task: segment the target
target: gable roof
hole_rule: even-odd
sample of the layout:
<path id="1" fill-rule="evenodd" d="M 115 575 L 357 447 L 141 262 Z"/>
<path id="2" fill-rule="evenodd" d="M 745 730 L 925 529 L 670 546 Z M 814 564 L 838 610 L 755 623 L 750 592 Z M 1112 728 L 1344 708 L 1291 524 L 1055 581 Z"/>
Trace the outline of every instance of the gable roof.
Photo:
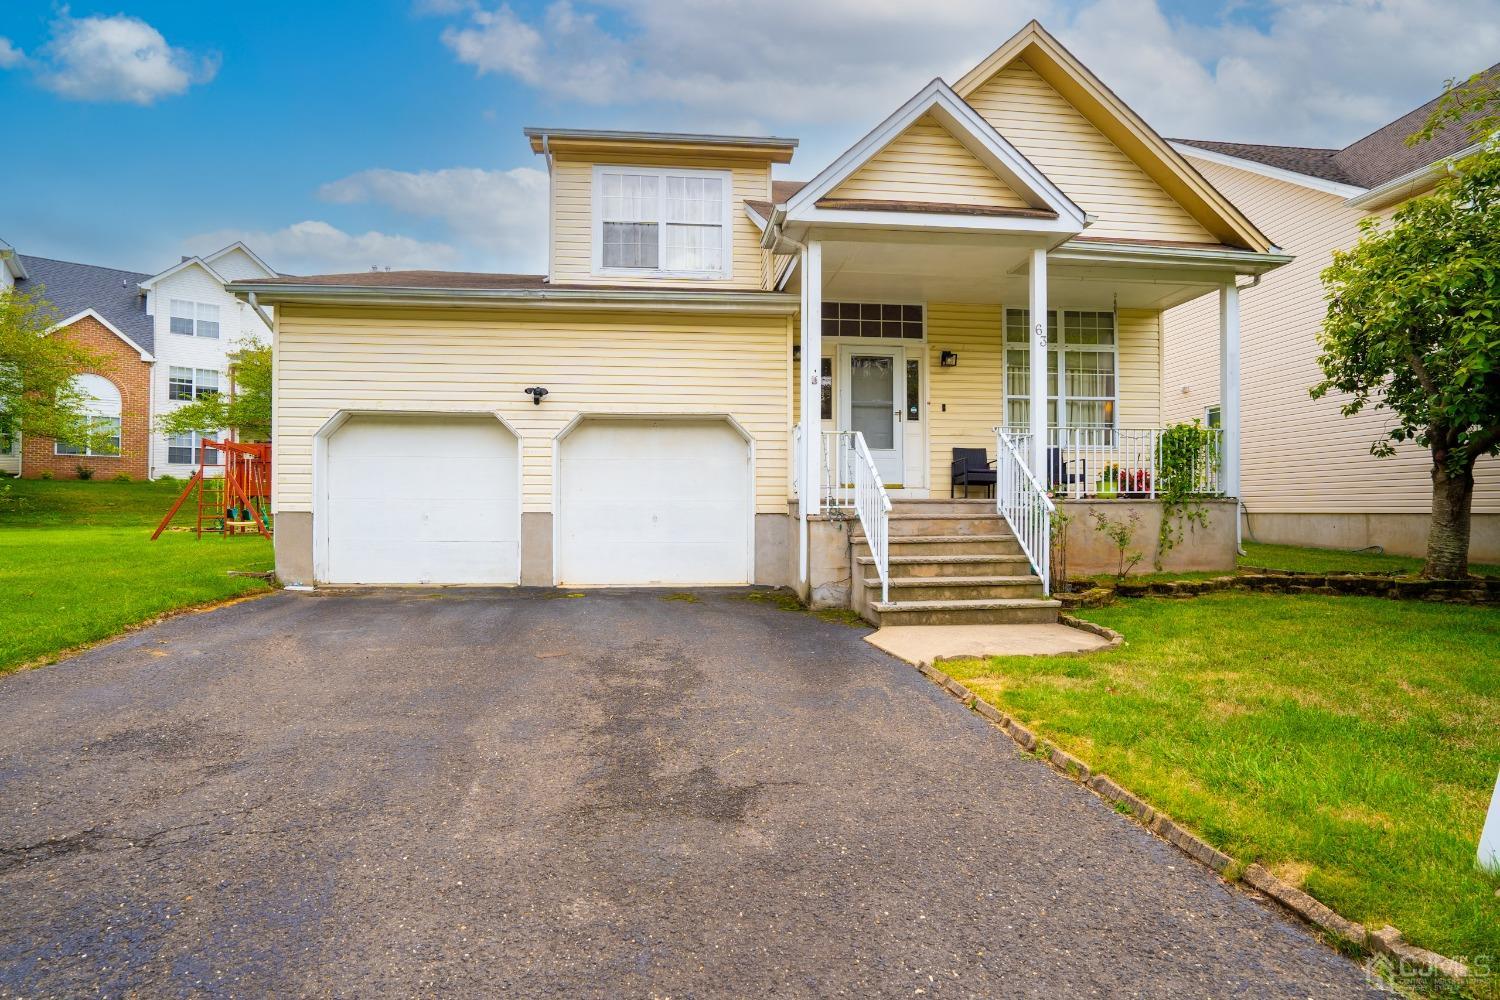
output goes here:
<path id="1" fill-rule="evenodd" d="M 185 256 L 178 263 L 161 272 L 148 276 L 138 284 L 143 291 L 152 289 L 163 280 L 190 267 L 200 267 L 220 284 L 225 284 L 227 280 L 202 258 L 194 256 Z"/>
<path id="2" fill-rule="evenodd" d="M 1405 138 L 1420 129 L 1441 99 L 1440 95 L 1341 149 L 1223 142 L 1195 139 L 1175 139 L 1174 142 L 1342 184 L 1372 189 L 1458 153 L 1472 144 L 1467 125 L 1485 111 L 1475 110 L 1450 123 L 1426 142 L 1413 146 L 1406 146 Z M 1500 62 L 1486 70 L 1489 75 L 1500 74 Z"/>
<path id="3" fill-rule="evenodd" d="M 52 325 L 47 332 L 51 333 L 69 327 L 84 318 L 92 318 L 101 324 L 123 342 L 138 353 L 142 361 L 149 362 L 154 362 L 154 356 L 145 348 L 127 335 L 96 310 L 91 307 L 61 320 Z"/>
<path id="4" fill-rule="evenodd" d="M 1220 242 L 1269 253 L 1272 244 L 1234 204 L 1218 191 L 1189 162 L 1034 19 L 961 78 L 952 89 L 965 100 L 999 72 L 1019 58 L 1070 103 Z"/>
<path id="5" fill-rule="evenodd" d="M 821 217 L 819 213 L 880 210 L 925 214 L 952 212 L 955 217 L 982 218 L 1004 215 L 1036 223 L 1031 228 L 1078 232 L 1086 225 L 1086 213 L 943 81 L 935 78 L 901 107 L 787 199 L 786 210 L 788 221 L 812 221 Z M 833 191 L 926 115 L 935 120 L 1024 201 L 1028 208 L 1013 212 L 974 213 L 963 207 L 928 203 L 862 204 L 833 204 Z"/>
<path id="6" fill-rule="evenodd" d="M 266 277 L 275 277 L 278 273 L 242 241 L 236 241 L 229 245 L 202 258 L 206 264 L 211 266 L 220 259 L 237 250 L 243 253 L 257 266 L 263 271 Z"/>
<path id="7" fill-rule="evenodd" d="M 21 256 L 29 277 L 15 282 L 18 289 L 29 292 L 43 286 L 41 294 L 53 307 L 60 317 L 74 317 L 91 309 L 125 339 L 147 353 L 154 353 L 154 325 L 145 308 L 145 298 L 137 287 L 148 275 L 116 269 L 29 256 Z"/>

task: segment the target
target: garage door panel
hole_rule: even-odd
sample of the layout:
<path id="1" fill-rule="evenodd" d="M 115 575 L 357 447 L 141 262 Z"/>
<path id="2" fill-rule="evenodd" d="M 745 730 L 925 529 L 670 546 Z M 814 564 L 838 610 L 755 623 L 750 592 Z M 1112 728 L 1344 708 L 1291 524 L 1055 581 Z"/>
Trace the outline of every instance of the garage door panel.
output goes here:
<path id="1" fill-rule="evenodd" d="M 514 436 L 498 421 L 485 417 L 353 416 L 329 438 L 327 454 L 326 526 L 329 583 L 415 583 L 502 584 L 519 582 L 517 445 Z"/>
<path id="2" fill-rule="evenodd" d="M 751 478 L 748 444 L 726 421 L 596 421 L 581 423 L 560 445 L 558 578 L 561 583 L 584 585 L 674 585 L 698 583 L 749 583 Z"/>

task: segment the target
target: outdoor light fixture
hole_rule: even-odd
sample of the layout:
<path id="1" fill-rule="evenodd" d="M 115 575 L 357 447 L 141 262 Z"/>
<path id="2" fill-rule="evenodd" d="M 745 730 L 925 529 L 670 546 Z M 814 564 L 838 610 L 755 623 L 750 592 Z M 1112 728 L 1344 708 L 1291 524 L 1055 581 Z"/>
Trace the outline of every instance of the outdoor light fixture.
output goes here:
<path id="1" fill-rule="evenodd" d="M 959 358 L 957 353 L 951 351 L 943 350 L 940 356 L 940 365 L 943 367 L 957 367 Z"/>
<path id="2" fill-rule="evenodd" d="M 800 361 L 802 351 L 800 344 L 794 344 L 792 348 L 792 355 L 793 361 Z"/>
<path id="3" fill-rule="evenodd" d="M 535 405 L 540 405 L 542 398 L 548 394 L 548 389 L 538 386 L 536 387 L 529 387 L 524 390 L 525 393 L 533 397 L 533 401 Z"/>

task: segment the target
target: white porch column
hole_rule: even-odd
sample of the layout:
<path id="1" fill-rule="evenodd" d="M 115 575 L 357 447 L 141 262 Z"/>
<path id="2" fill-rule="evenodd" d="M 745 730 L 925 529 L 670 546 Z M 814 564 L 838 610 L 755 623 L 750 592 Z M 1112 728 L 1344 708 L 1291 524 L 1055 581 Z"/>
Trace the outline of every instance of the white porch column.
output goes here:
<path id="1" fill-rule="evenodd" d="M 1032 250 L 1029 269 L 1029 315 L 1031 326 L 1029 385 L 1029 428 L 1031 436 L 1030 462 L 1032 471 L 1044 488 L 1047 484 L 1045 464 L 1048 444 L 1047 411 L 1048 341 L 1047 326 L 1047 250 L 1039 248 Z"/>
<path id="2" fill-rule="evenodd" d="M 1223 432 L 1222 483 L 1225 494 L 1238 500 L 1240 496 L 1241 421 L 1240 410 L 1240 335 L 1239 290 L 1233 278 L 1220 287 L 1220 390 L 1221 424 Z M 1236 546 L 1240 544 L 1240 519 L 1237 505 L 1236 514 Z"/>
<path id="3" fill-rule="evenodd" d="M 801 512 L 800 579 L 806 582 L 809 571 L 809 530 L 806 519 L 819 513 L 821 508 L 821 331 L 822 327 L 821 242 L 809 240 L 801 255 L 802 279 L 801 312 L 801 423 L 803 438 L 803 467 L 800 471 L 799 507 Z"/>

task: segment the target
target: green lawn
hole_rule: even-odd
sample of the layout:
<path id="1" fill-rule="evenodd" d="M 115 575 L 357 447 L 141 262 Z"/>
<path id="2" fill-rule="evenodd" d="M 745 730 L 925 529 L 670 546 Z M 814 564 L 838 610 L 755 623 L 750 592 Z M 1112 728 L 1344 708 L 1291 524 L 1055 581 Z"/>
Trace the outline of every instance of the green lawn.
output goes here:
<path id="1" fill-rule="evenodd" d="M 269 585 L 258 579 L 227 576 L 227 570 L 268 571 L 274 566 L 270 542 L 257 536 L 229 538 L 205 536 L 200 542 L 189 532 L 170 530 L 154 543 L 148 536 L 185 484 L 7 480 L 0 484 L 0 663 L 0 674 L 75 646 L 105 638 L 169 610 L 263 590 Z M 192 522 L 186 509 L 177 520 L 183 527 Z"/>
<path id="2" fill-rule="evenodd" d="M 1411 575 L 1420 573 L 1423 559 L 1396 555 L 1353 552 L 1338 550 L 1255 543 L 1247 540 L 1243 544 L 1246 554 L 1238 560 L 1240 568 L 1258 568 L 1297 572 L 1320 573 L 1348 572 L 1353 573 L 1385 573 Z M 1500 566 L 1471 563 L 1469 569 L 1473 576 L 1500 576 Z"/>
<path id="3" fill-rule="evenodd" d="M 1083 614 L 1126 635 L 1126 647 L 1077 658 L 1018 657 L 950 662 L 943 666 L 979 694 L 1187 825 L 1240 861 L 1262 863 L 1340 912 L 1375 929 L 1392 922 L 1417 944 L 1457 957 L 1500 954 L 1500 878 L 1480 874 L 1475 864 L 1476 847 L 1500 762 L 1500 614 L 1490 609 L 1365 598 L 1224 593 L 1188 600 L 1138 599 Z"/>

